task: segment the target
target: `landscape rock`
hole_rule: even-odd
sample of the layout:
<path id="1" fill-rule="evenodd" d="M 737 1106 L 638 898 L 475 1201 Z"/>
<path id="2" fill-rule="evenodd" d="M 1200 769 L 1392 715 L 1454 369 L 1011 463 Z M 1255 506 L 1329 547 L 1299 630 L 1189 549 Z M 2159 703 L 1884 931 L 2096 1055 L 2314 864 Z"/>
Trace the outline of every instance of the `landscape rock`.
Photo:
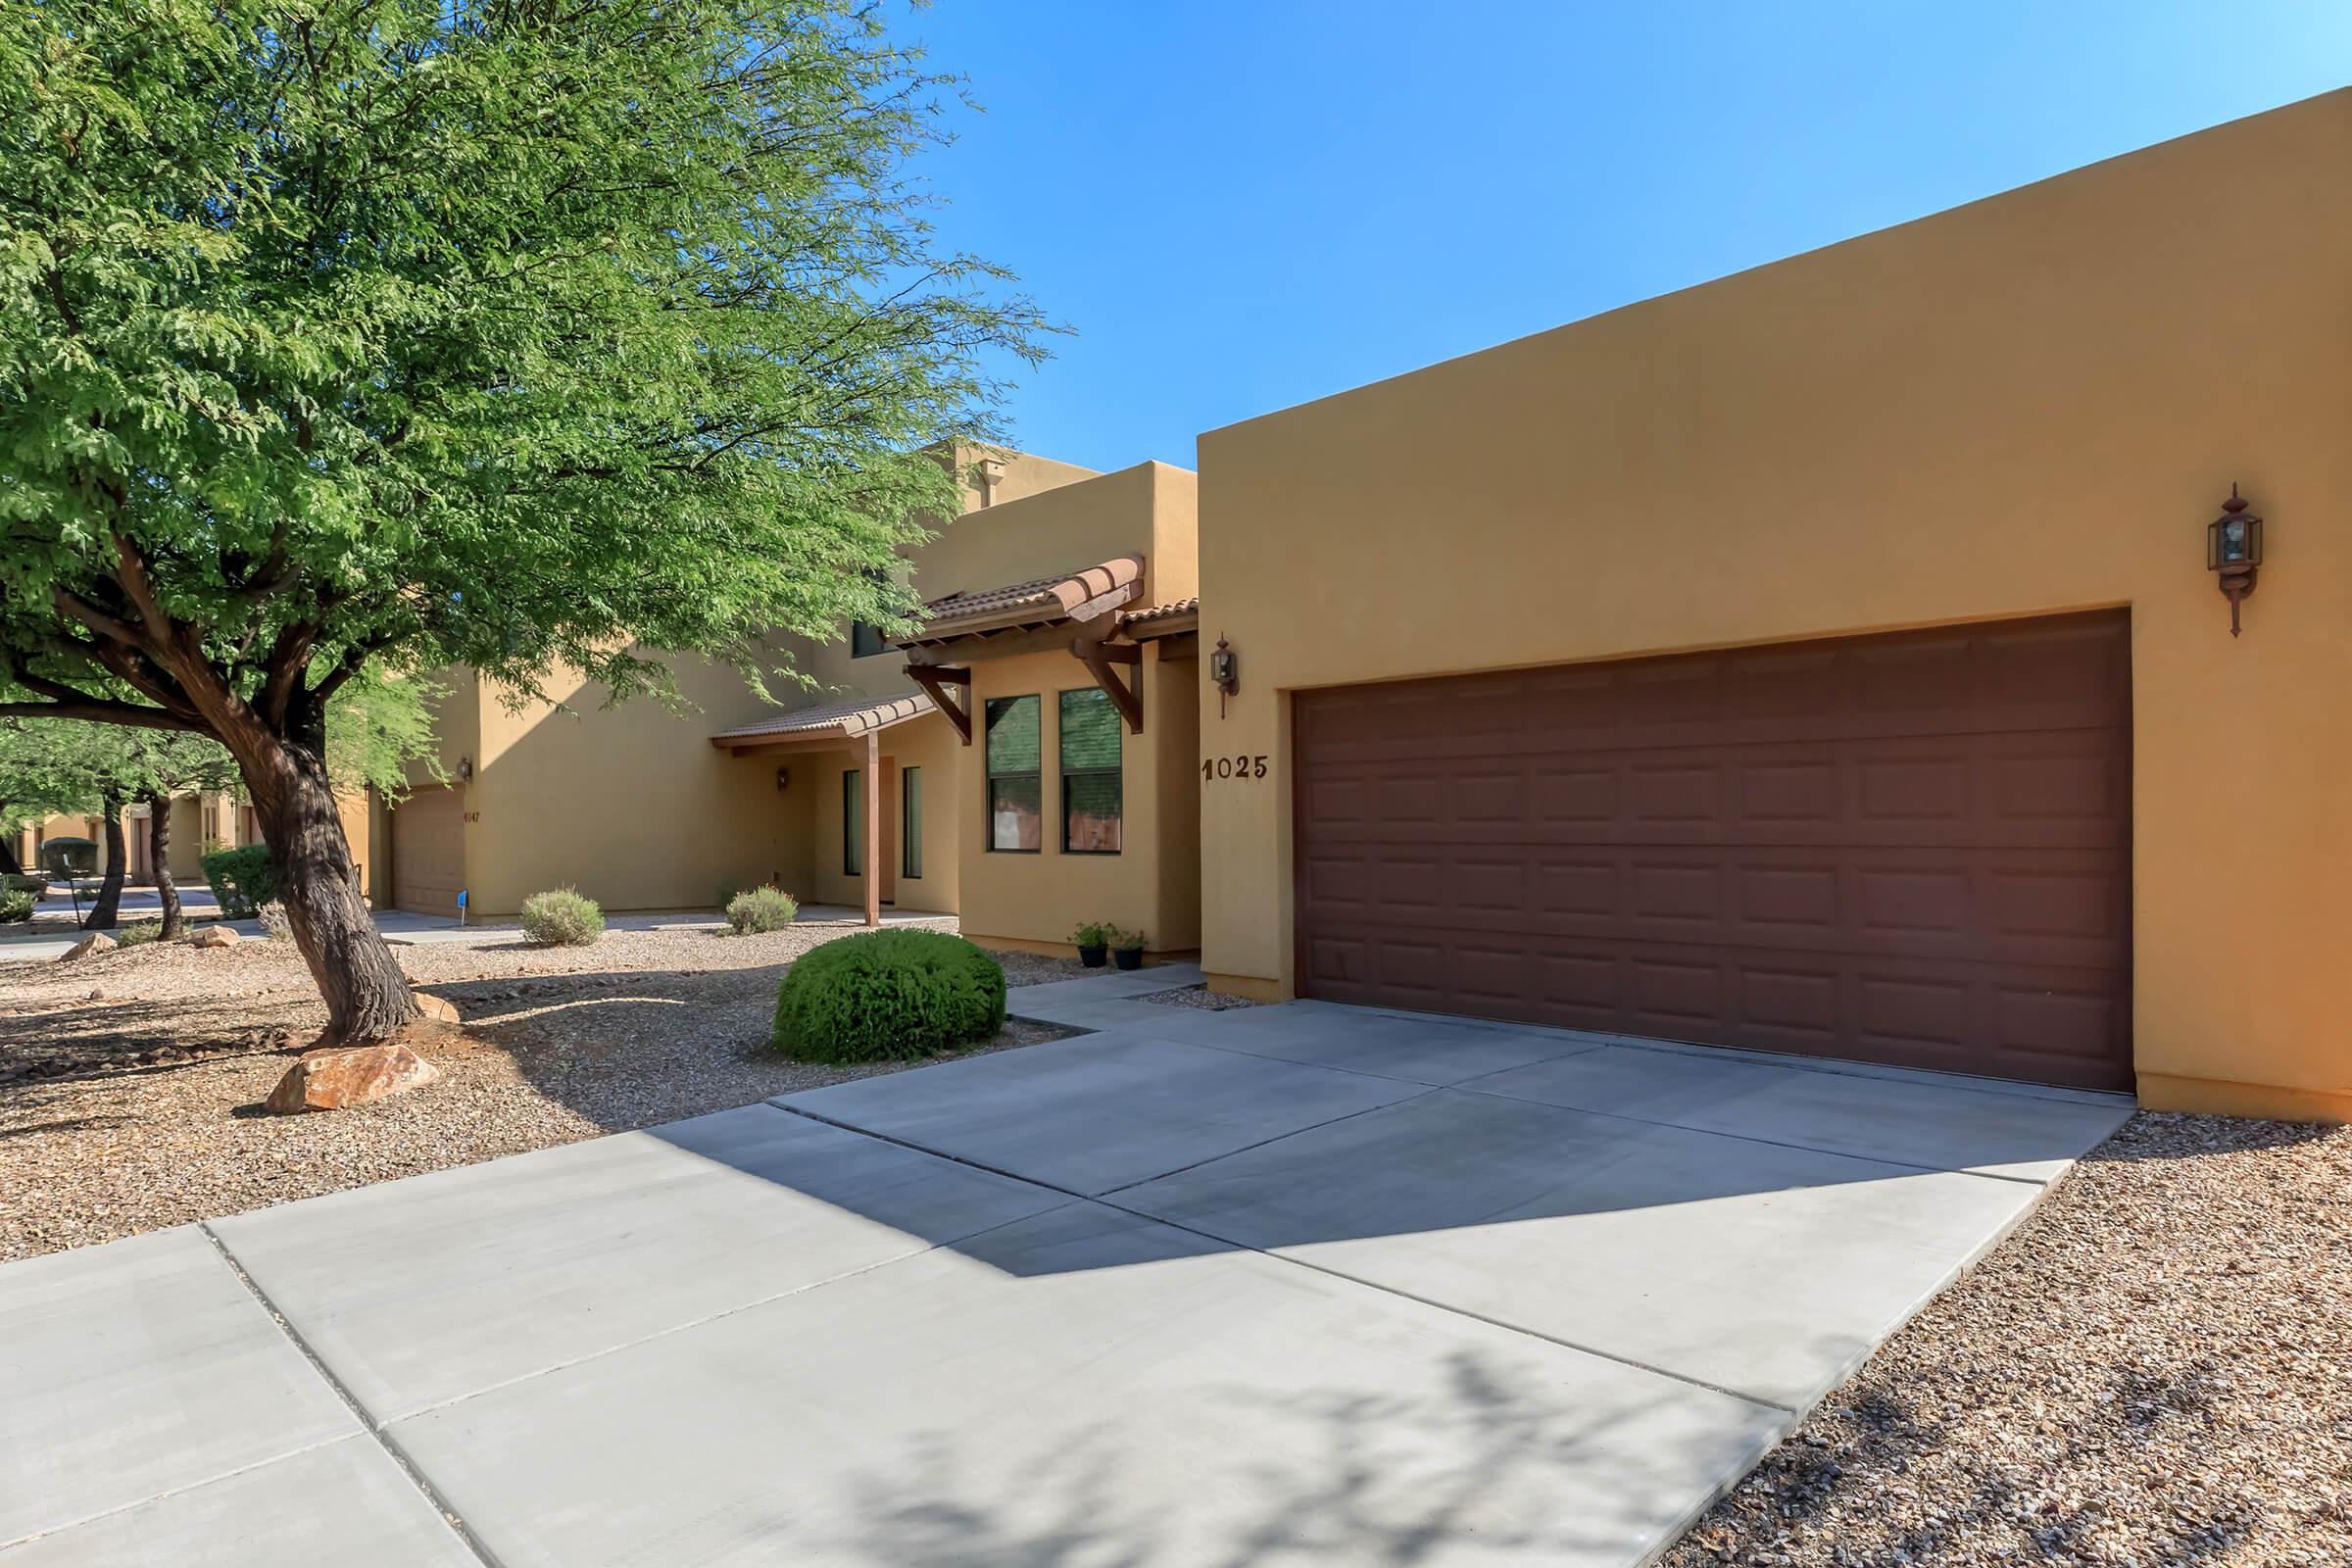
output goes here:
<path id="1" fill-rule="evenodd" d="M 439 1071 L 404 1045 L 394 1044 L 318 1052 L 304 1057 L 291 1066 L 269 1096 L 265 1105 L 273 1114 L 290 1114 L 310 1110 L 338 1109 L 417 1088 L 438 1079 Z"/>
<path id="2" fill-rule="evenodd" d="M 102 932 L 96 932 L 80 938 L 57 961 L 72 961 L 90 956 L 114 951 L 119 944 L 111 937 Z"/>
<path id="3" fill-rule="evenodd" d="M 414 995 L 423 1016 L 428 1020 L 455 1025 L 461 1021 L 457 1007 L 445 999 L 418 990 Z"/>
<path id="4" fill-rule="evenodd" d="M 233 946 L 242 940 L 240 933 L 225 925 L 213 925 L 197 929 L 189 939 L 190 945 L 201 948 L 223 948 Z"/>

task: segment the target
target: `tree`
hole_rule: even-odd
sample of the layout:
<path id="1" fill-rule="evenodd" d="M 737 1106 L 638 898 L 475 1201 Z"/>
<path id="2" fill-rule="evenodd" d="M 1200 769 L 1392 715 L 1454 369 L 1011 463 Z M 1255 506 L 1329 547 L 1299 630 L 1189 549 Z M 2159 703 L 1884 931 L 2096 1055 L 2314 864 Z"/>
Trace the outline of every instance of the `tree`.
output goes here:
<path id="1" fill-rule="evenodd" d="M 955 505 L 955 478 L 921 448 L 995 434 L 996 366 L 1040 356 L 1041 318 L 986 264 L 938 250 L 907 160 L 942 137 L 940 95 L 956 87 L 892 39 L 866 0 L 48 0 L 0 12 L 0 675 L 29 694 L 0 710 L 208 735 L 227 749 L 279 868 L 289 924 L 328 1005 L 332 1040 L 385 1039 L 416 1013 L 403 977 L 358 899 L 330 787 L 324 715 L 333 697 L 372 663 L 397 675 L 464 663 L 528 694 L 561 666 L 626 695 L 672 692 L 659 650 L 730 659 L 760 690 L 785 666 L 770 635 L 837 636 L 848 619 L 902 624 L 912 601 L 878 568 Z"/>

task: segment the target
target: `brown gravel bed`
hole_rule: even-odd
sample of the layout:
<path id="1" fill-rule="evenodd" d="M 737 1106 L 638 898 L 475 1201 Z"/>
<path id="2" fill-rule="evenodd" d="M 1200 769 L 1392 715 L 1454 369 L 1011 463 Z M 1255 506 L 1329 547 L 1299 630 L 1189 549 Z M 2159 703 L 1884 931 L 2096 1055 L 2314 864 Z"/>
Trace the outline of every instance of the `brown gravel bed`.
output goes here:
<path id="1" fill-rule="evenodd" d="M 2352 1129 L 2141 1113 L 2085 1159 L 2021 1229 L 1896 1336 L 1661 1560 L 1666 1568 L 1984 1568 L 2050 1564 L 2102 1568 L 2334 1568 L 2352 1563 Z"/>
<path id="2" fill-rule="evenodd" d="M 991 950 L 992 956 L 996 957 L 1004 969 L 1009 987 L 1049 983 L 1083 977 L 1088 974 L 1109 972 L 1103 969 L 1089 970 L 1077 959 L 1009 951 Z"/>
<path id="3" fill-rule="evenodd" d="M 1230 1010 L 1257 1005 L 1247 998 L 1211 992 L 1204 983 L 1147 994 L 1125 1000 L 1207 1010 Z"/>
<path id="4" fill-rule="evenodd" d="M 766 1049 L 777 980 L 794 956 L 859 927 L 813 924 L 741 939 L 705 932 L 610 932 L 591 948 L 540 950 L 495 934 L 478 943 L 395 948 L 411 978 L 460 1007 L 467 1033 L 430 1052 L 442 1078 L 426 1088 L 350 1110 L 291 1117 L 260 1115 L 257 1105 L 293 1059 L 283 1043 L 324 1023 L 323 1009 L 292 946 L 252 940 L 217 952 L 152 945 L 67 963 L 37 962 L 0 966 L 0 1259 L 27 1256 L 347 1188 L 753 1102 L 774 1095 L 899 1069 L 819 1067 L 788 1061 Z M 1069 1030 L 1015 1019 L 984 1052 L 1063 1037 Z"/>

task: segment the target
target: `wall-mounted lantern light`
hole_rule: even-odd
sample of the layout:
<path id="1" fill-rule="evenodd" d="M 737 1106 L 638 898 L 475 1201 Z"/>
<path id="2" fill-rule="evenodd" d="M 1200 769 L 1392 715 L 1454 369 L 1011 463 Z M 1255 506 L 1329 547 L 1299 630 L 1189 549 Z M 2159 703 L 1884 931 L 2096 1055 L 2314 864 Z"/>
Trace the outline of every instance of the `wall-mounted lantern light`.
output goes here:
<path id="1" fill-rule="evenodd" d="M 787 767 L 780 766 L 775 769 L 775 786 L 780 793 L 788 790 L 789 778 L 789 771 Z"/>
<path id="2" fill-rule="evenodd" d="M 2230 497 L 2223 504 L 2223 514 L 2208 524 L 2207 565 L 2217 576 L 2217 585 L 2230 604 L 2232 637 L 2240 634 L 2240 605 L 2253 592 L 2263 552 L 2263 518 L 2246 511 L 2248 506 L 2233 483 Z"/>
<path id="3" fill-rule="evenodd" d="M 456 776 L 460 783 L 469 782 L 473 774 L 473 761 L 469 756 L 461 756 L 456 771 Z"/>
<path id="4" fill-rule="evenodd" d="M 1225 716 L 1225 700 L 1238 692 L 1238 657 L 1230 648 L 1225 637 L 1221 634 L 1209 660 L 1209 671 L 1212 683 L 1220 694 L 1220 717 Z"/>

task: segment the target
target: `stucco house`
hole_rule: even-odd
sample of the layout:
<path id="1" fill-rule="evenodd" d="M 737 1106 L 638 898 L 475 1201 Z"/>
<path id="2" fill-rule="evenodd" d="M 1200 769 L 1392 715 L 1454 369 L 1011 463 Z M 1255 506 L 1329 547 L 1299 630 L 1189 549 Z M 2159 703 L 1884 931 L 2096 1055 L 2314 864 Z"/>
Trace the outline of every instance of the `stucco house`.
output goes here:
<path id="1" fill-rule="evenodd" d="M 1204 435 L 1200 442 L 1202 625 L 1239 655 L 1239 693 L 1202 715 L 1203 752 L 1267 762 L 1202 783 L 1203 956 L 1222 986 L 1261 997 L 1310 996 L 2136 1093 L 2149 1107 L 2352 1117 L 2352 1015 L 2343 979 L 2352 916 L 2352 92 L 2337 92 L 1825 249 Z"/>
<path id="2" fill-rule="evenodd" d="M 1153 463 L 1103 475 L 1014 454 L 978 464 L 966 514 L 907 564 L 930 607 L 916 637 L 802 652 L 826 692 L 795 712 L 760 710 L 728 672 L 695 672 L 699 729 L 652 708 L 514 714 L 471 691 L 444 725 L 457 787 L 414 796 L 393 822 L 392 902 L 506 910 L 533 888 L 573 880 L 613 907 L 710 907 L 730 886 L 771 880 L 817 899 L 956 912 L 977 941 L 1055 950 L 1082 917 L 1143 927 L 1158 952 L 1198 950 L 1217 988 L 1261 999 L 1317 998 L 2108 1090 L 2165 1108 L 2352 1118 L 2352 1038 L 2340 976 L 2352 930 L 2352 93 L 2343 91 L 1200 437 L 1198 475 Z"/>
<path id="3" fill-rule="evenodd" d="M 842 643 L 786 645 L 812 688 L 782 708 L 755 697 L 733 669 L 689 662 L 676 670 L 696 711 L 677 715 L 649 700 L 607 710 L 593 687 L 517 708 L 499 690 L 458 671 L 437 722 L 443 784 L 425 780 L 375 825 L 391 843 L 372 893 L 379 905 L 435 913 L 506 914 L 536 890 L 572 884 L 612 909 L 709 911 L 738 888 L 774 883 L 808 902 L 960 915 L 966 933 L 1006 946 L 1058 944 L 1077 919 L 1107 919 L 1144 932 L 1156 953 L 1198 950 L 1198 805 L 1192 746 L 1198 716 L 1190 622 L 1167 608 L 1197 592 L 1196 488 L 1190 471 L 1152 462 L 1106 474 L 1020 453 L 943 454 L 966 478 L 964 514 L 905 559 L 909 583 L 931 602 L 921 639 L 902 649 L 860 625 Z"/>

